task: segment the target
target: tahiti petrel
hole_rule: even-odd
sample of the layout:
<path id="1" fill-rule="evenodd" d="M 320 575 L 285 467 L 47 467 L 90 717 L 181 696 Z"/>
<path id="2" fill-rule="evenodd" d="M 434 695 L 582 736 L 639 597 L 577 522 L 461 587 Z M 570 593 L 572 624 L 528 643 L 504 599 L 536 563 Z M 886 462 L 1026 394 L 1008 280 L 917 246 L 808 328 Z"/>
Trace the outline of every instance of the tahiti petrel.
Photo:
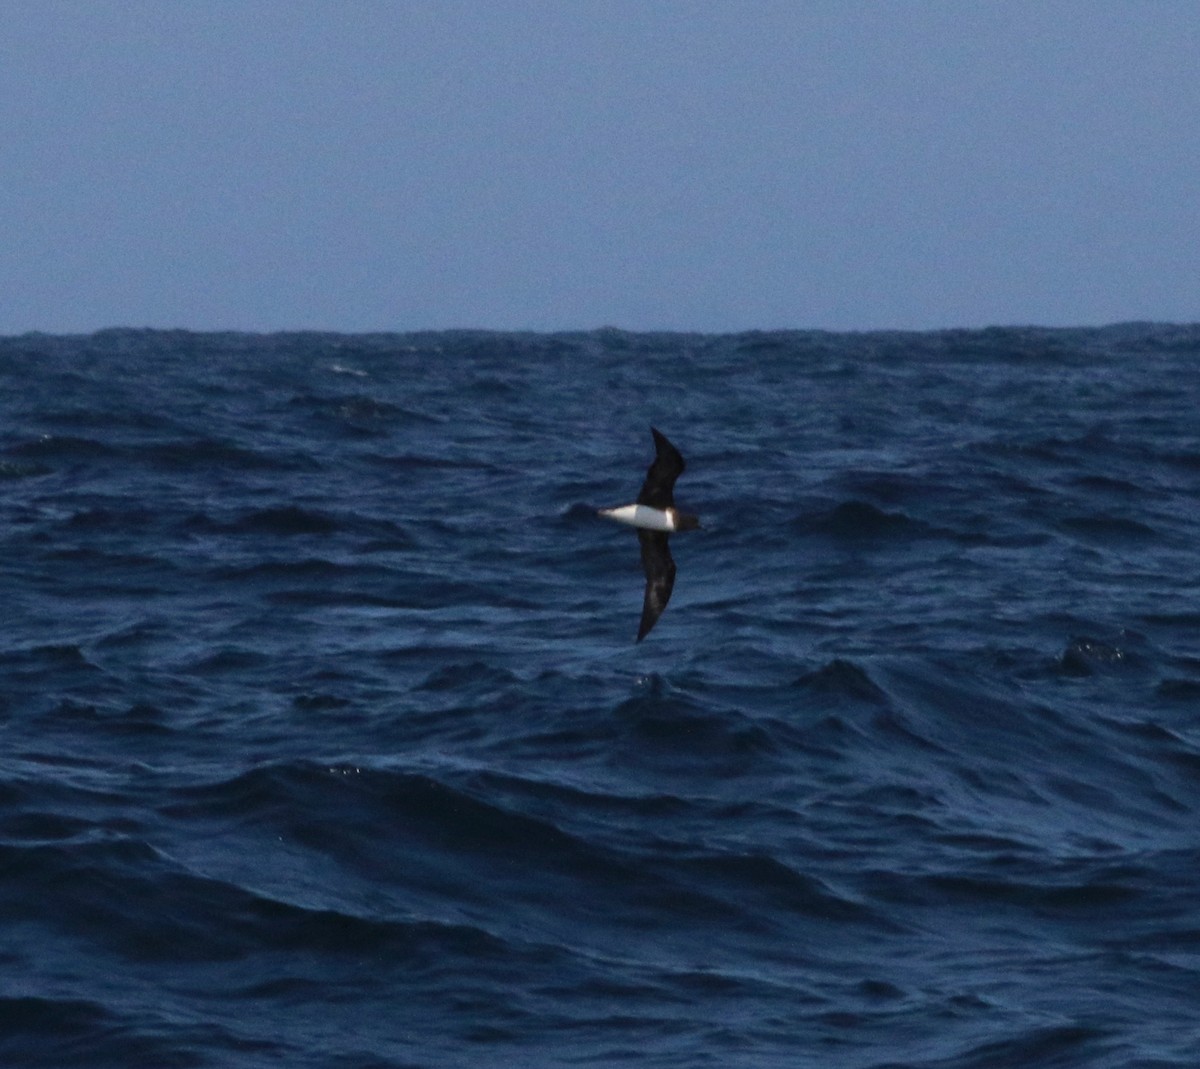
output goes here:
<path id="1" fill-rule="evenodd" d="M 656 455 L 635 504 L 599 510 L 599 515 L 636 527 L 641 548 L 641 557 L 646 580 L 643 608 L 637 641 L 641 641 L 652 628 L 666 607 L 672 591 L 677 569 L 669 551 L 668 538 L 670 533 L 700 528 L 698 517 L 679 512 L 673 505 L 673 489 L 676 479 L 686 469 L 683 457 L 663 434 L 651 427 L 656 449 Z"/>

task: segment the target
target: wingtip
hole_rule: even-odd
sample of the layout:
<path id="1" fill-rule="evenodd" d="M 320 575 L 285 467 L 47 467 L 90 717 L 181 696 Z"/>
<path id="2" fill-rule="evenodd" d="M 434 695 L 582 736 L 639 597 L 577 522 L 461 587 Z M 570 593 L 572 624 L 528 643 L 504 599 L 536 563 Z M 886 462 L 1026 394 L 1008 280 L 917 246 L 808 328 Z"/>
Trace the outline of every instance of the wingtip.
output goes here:
<path id="1" fill-rule="evenodd" d="M 653 426 L 650 427 L 655 447 L 656 453 L 665 448 L 674 448 L 671 444 L 669 439 L 660 430 Z"/>

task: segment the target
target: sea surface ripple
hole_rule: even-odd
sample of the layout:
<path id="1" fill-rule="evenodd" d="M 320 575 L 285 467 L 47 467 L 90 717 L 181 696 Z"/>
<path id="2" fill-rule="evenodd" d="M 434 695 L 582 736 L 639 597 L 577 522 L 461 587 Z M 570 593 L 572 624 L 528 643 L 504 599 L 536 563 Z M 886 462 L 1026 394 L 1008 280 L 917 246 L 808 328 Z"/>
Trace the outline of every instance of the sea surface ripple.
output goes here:
<path id="1" fill-rule="evenodd" d="M 823 1069 L 1195 1069 L 1200 1030 L 1200 327 L 1131 324 L 1088 330 L 999 329 L 926 333 L 568 334 L 243 335 L 125 330 L 0 338 L 0 1059 L 6 1067 L 102 1067 L 819 1066 Z M 689 462 L 675 494 L 706 526 L 671 540 L 679 574 L 672 603 L 648 639 L 634 644 L 643 590 L 636 538 L 593 511 L 632 499 L 652 455 L 651 423 L 675 441 Z"/>

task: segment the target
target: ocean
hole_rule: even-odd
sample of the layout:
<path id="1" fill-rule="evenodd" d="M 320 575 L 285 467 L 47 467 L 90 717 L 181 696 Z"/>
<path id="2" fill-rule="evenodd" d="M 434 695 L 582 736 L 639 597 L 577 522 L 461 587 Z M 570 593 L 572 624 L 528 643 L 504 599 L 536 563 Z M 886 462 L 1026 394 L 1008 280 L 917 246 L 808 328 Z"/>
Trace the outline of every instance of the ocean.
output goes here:
<path id="1" fill-rule="evenodd" d="M 5 1066 L 404 1069 L 465 1066 L 816 1067 L 823 1069 L 1195 1069 L 1200 1048 L 1200 326 L 1129 324 L 1102 328 L 839 334 L 799 331 L 712 335 L 626 333 L 239 334 L 128 330 L 0 338 L 0 1061 Z M 644 642 L 635 643 L 644 587 L 636 536 L 594 511 L 633 500 L 653 456 L 652 424 L 687 458 L 675 498 L 705 525 L 670 540 L 679 573 L 670 605 Z"/>

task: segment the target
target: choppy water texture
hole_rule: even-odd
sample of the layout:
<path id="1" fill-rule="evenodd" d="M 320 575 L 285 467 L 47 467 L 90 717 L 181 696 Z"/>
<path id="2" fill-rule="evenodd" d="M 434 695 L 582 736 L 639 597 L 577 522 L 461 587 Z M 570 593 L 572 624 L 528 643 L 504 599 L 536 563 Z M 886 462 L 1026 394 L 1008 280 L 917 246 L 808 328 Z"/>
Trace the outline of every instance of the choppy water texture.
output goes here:
<path id="1" fill-rule="evenodd" d="M 923 334 L 561 335 L 248 336 L 114 331 L 87 337 L 0 338 L 0 1060 L 5 1066 L 172 1067 L 744 1066 L 959 1069 L 1020 1066 L 1193 1069 L 1200 1046 L 1200 327 L 1126 326 L 1086 331 L 1001 330 Z M 643 588 L 635 537 L 592 511 L 631 499 L 651 458 L 650 423 L 663 429 L 689 459 L 676 499 L 701 514 L 708 529 L 673 539 L 679 574 L 672 603 L 645 643 L 634 645 Z"/>

